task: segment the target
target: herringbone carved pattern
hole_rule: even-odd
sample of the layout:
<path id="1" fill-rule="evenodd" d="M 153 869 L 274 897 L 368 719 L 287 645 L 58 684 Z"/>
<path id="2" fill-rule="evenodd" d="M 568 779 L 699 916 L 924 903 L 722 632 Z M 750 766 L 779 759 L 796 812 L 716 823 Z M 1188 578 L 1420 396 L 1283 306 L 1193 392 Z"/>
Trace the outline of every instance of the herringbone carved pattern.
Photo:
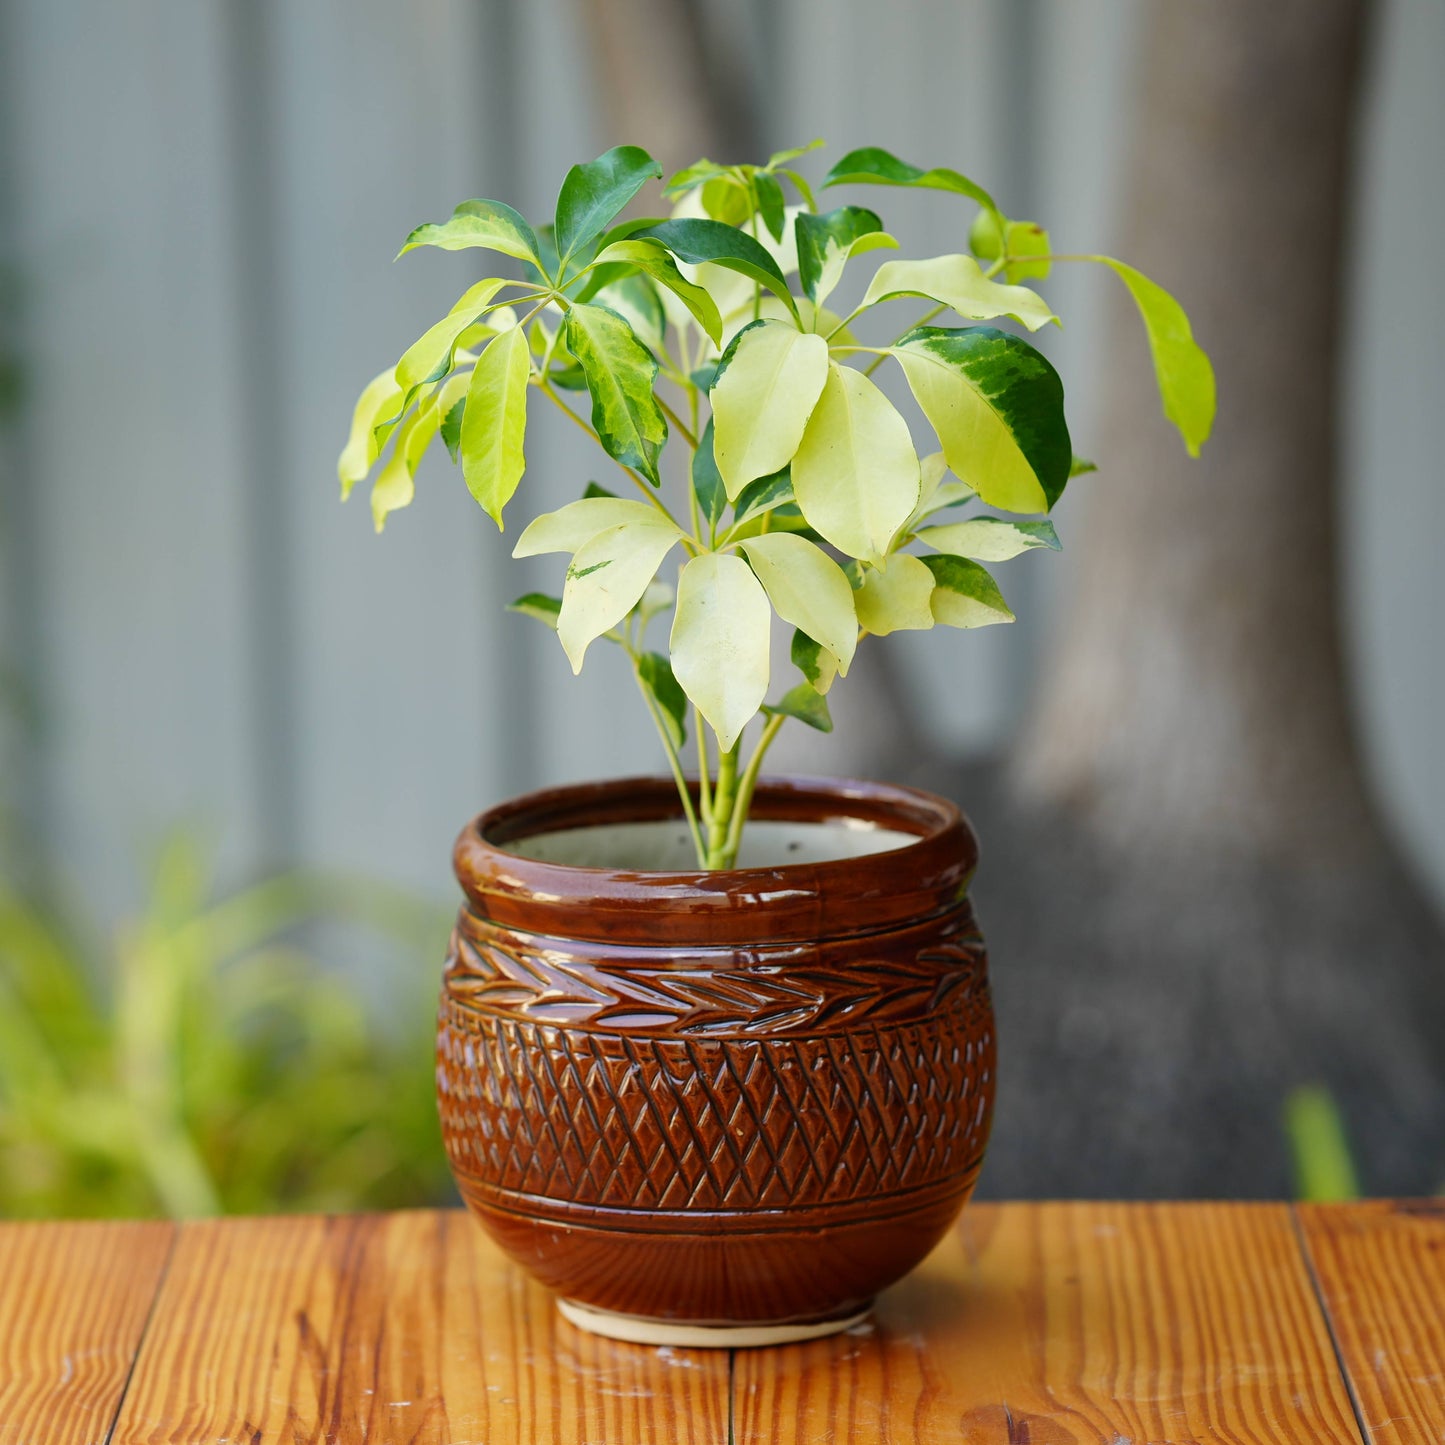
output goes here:
<path id="1" fill-rule="evenodd" d="M 968 987 L 933 1016 L 902 1025 L 867 1027 L 813 1037 L 731 1038 L 636 1036 L 561 1028 L 489 1013 L 444 999 L 439 1029 L 438 1078 L 443 1132 L 454 1167 L 501 1189 L 586 1204 L 639 1209 L 741 1209 L 804 1206 L 917 1187 L 959 1174 L 978 1159 L 985 1143 L 993 1094 L 994 1042 L 987 984 L 977 968 Z"/>

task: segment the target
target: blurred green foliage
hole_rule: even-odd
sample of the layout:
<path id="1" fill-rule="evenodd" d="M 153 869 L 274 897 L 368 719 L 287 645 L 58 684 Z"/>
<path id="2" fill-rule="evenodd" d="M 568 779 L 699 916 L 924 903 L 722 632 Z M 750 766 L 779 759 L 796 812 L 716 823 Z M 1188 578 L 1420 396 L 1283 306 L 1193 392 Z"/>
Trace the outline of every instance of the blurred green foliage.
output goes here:
<path id="1" fill-rule="evenodd" d="M 1287 1097 L 1284 1108 L 1284 1124 L 1294 1162 L 1296 1198 L 1312 1202 L 1334 1202 L 1358 1198 L 1360 1194 L 1358 1179 L 1342 1117 L 1330 1092 L 1319 1084 L 1297 1087 Z"/>
<path id="2" fill-rule="evenodd" d="M 380 888 L 299 876 L 277 878 L 216 901 L 201 848 L 182 835 L 162 849 L 145 911 L 100 949 L 0 880 L 0 1214 L 8 1216 L 192 1215 L 279 1210 L 340 1210 L 437 1202 L 450 1192 L 433 1095 L 432 1041 L 438 969 L 446 927 L 431 910 Z M 381 1008 L 368 1008 L 355 983 L 319 962 L 312 939 L 336 936 L 338 923 L 374 954 L 379 938 L 398 966 Z"/>

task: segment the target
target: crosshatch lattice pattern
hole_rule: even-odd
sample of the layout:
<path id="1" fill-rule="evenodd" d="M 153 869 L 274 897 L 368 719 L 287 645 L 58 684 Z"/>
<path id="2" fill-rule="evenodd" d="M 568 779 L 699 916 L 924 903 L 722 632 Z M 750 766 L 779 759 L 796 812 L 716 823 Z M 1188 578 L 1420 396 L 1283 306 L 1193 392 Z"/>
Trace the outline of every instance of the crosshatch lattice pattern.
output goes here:
<path id="1" fill-rule="evenodd" d="M 485 1013 L 445 1000 L 439 1027 L 438 1076 L 443 1132 L 454 1168 L 501 1189 L 580 1203 L 640 1209 L 747 1209 L 809 1205 L 927 1185 L 957 1174 L 975 1162 L 984 1150 L 993 1094 L 994 1044 L 986 981 L 976 974 L 973 986 L 941 1012 L 912 1024 L 843 1031 L 810 1038 L 643 1037 L 565 1029 Z"/>

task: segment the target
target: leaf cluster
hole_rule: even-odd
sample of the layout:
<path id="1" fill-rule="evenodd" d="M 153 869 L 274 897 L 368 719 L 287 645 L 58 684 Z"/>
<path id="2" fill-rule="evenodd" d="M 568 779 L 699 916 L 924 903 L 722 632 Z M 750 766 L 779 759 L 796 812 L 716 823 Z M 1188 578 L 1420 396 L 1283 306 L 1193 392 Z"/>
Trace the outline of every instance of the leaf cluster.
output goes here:
<path id="1" fill-rule="evenodd" d="M 827 694 L 866 636 L 943 626 L 974 628 L 1014 618 L 988 568 L 1029 550 L 1060 545 L 1047 515 L 1086 464 L 1073 456 L 1058 373 L 1027 337 L 1059 319 L 1029 281 L 1046 281 L 1058 260 L 1098 261 L 1121 279 L 1137 303 L 1152 349 L 1164 411 L 1195 453 L 1209 432 L 1214 410 L 1213 372 L 1180 307 L 1159 285 L 1112 257 L 1058 255 L 1042 226 L 1006 217 L 983 187 L 950 168 L 919 169 L 876 147 L 845 154 L 814 189 L 796 164 L 817 145 L 776 153 L 762 166 L 696 162 L 667 181 L 668 217 L 617 219 L 661 168 L 639 147 L 618 147 L 566 174 L 551 225 L 536 228 L 499 201 L 464 201 L 447 221 L 417 228 L 402 248 L 484 249 L 521 263 L 522 275 L 483 278 L 362 394 L 339 468 L 344 495 L 380 461 L 371 499 L 377 527 L 412 498 L 418 460 L 437 434 L 460 463 L 467 487 L 498 525 L 524 474 L 528 397 L 537 392 L 594 437 L 637 494 L 622 498 L 592 483 L 580 500 L 531 522 L 513 555 L 561 554 L 569 558 L 560 596 L 529 594 L 515 608 L 553 626 L 575 672 L 599 637 L 627 652 L 677 778 L 704 864 L 736 854 L 733 812 L 712 847 L 717 796 L 746 813 L 750 773 L 732 774 L 739 737 L 762 713 L 764 749 L 785 716 L 828 730 Z M 884 258 L 850 309 L 830 309 L 851 262 L 899 246 L 876 211 L 851 203 L 820 211 L 818 195 L 836 187 L 923 188 L 958 195 L 976 208 L 963 250 L 923 259 Z M 689 704 L 716 739 L 717 792 L 701 737 L 699 822 L 680 766 Z M 909 422 L 871 377 L 886 363 L 897 367 L 936 443 L 919 449 Z M 771 703 L 773 618 L 794 629 L 790 657 L 802 676 Z M 920 308 L 890 340 L 862 341 L 874 312 Z M 648 621 L 672 611 L 666 654 L 647 647 Z M 669 478 L 683 495 L 669 507 L 662 490 Z"/>

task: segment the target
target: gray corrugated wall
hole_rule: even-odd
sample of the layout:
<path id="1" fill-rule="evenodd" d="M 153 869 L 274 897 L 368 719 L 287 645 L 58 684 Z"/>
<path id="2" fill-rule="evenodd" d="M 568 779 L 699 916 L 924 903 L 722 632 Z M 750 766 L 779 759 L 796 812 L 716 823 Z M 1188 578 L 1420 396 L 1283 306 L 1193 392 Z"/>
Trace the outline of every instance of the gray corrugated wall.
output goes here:
<path id="1" fill-rule="evenodd" d="M 501 194 L 543 213 L 564 166 L 603 147 L 584 46 L 569 29 L 570 0 L 348 0 L 0 1 L 5 86 L 0 195 L 26 402 L 5 454 L 3 638 L 35 693 L 41 725 L 10 729 L 4 762 L 51 850 L 110 914 L 132 901 L 147 848 L 178 819 L 209 828 L 232 877 L 290 859 L 346 866 L 444 894 L 450 836 L 471 809 L 536 782 L 655 767 L 626 678 L 598 657 L 582 678 L 499 604 L 549 573 L 521 574 L 442 458 L 426 465 L 415 506 L 375 540 L 363 500 L 338 507 L 332 466 L 357 388 L 458 295 L 473 271 L 460 257 L 423 253 L 389 264 L 402 235 L 467 194 Z M 1435 0 L 1395 0 L 1385 6 L 1367 134 L 1350 364 L 1347 612 L 1371 763 L 1402 834 L 1445 899 L 1445 643 L 1445 572 L 1434 560 L 1445 512 L 1433 433 L 1444 362 L 1445 284 L 1433 257 L 1445 214 L 1445 179 L 1435 158 L 1445 133 L 1445 9 Z M 1071 247 L 1109 245 L 1140 4 L 1105 0 L 895 0 L 884 26 L 870 0 L 782 0 L 758 8 L 757 38 L 769 49 L 769 140 L 780 144 L 825 134 L 835 147 L 874 142 L 982 174 L 1015 211 L 1037 209 Z M 941 742 L 972 749 L 999 739 L 1016 716 L 1059 569 L 1021 567 L 1010 577 L 1026 623 L 982 635 L 902 639 L 903 670 Z M 1050 292 L 1071 324 L 1052 348 L 1069 384 L 1080 449 L 1087 451 L 1093 393 L 1087 346 L 1098 304 L 1097 279 L 1075 272 Z M 570 499 L 598 465 L 539 409 L 528 453 L 539 506 Z M 897 194 L 888 214 L 925 249 L 956 245 L 956 230 L 935 200 Z M 859 750 L 845 736 L 790 751 L 816 770 L 854 766 Z"/>

